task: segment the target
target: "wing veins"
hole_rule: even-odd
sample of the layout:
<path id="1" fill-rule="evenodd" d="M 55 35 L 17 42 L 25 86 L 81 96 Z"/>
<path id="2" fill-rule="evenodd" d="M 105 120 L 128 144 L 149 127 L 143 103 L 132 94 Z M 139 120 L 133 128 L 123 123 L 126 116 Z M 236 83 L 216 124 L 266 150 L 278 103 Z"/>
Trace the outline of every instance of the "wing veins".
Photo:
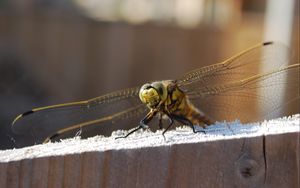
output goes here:
<path id="1" fill-rule="evenodd" d="M 237 90 L 244 88 L 249 84 L 267 79 L 269 76 L 273 76 L 274 74 L 281 73 L 287 70 L 298 67 L 300 66 L 300 64 L 294 64 L 280 69 L 278 70 L 272 71 L 268 73 L 263 74 L 259 74 L 234 82 L 229 83 L 227 84 L 210 87 L 207 86 L 188 92 L 188 95 L 193 95 L 198 94 L 203 97 L 206 95 L 214 95 L 223 92 L 232 91 L 236 89 L 239 89 Z"/>
<path id="2" fill-rule="evenodd" d="M 140 111 L 136 112 L 135 112 L 135 116 L 141 114 L 142 112 L 141 110 L 146 107 L 142 104 L 135 106 L 117 113 L 108 116 L 93 120 L 85 122 L 70 126 L 66 128 L 58 130 L 55 134 L 53 134 L 45 140 L 45 142 L 49 140 L 53 135 L 61 134 L 74 130 L 85 127 L 93 125 L 107 121 L 112 121 L 112 120 L 120 117 L 125 115 L 125 116 L 133 112 L 140 109 Z"/>
<path id="3" fill-rule="evenodd" d="M 214 72 L 215 73 L 224 70 L 228 69 L 228 68 L 233 62 L 237 62 L 236 60 L 243 56 L 243 55 L 253 52 L 251 51 L 260 47 L 264 46 L 265 43 L 261 44 L 258 44 L 239 53 L 224 61 L 223 62 L 207 66 L 204 67 L 190 72 L 184 75 L 182 79 L 177 80 L 180 87 L 181 84 L 187 85 L 199 80 L 199 79 L 204 77 L 207 76 L 211 76 L 211 75 L 215 76 Z M 242 66 L 244 65 L 240 65 L 238 66 Z M 274 43 L 269 43 L 272 44 Z"/>

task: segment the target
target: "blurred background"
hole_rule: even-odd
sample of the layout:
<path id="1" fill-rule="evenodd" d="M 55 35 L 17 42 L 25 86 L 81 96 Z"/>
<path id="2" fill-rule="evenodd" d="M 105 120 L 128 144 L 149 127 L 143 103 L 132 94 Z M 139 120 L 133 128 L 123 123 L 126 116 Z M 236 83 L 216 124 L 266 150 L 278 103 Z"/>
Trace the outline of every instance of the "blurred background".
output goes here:
<path id="1" fill-rule="evenodd" d="M 11 123 L 18 114 L 36 107 L 88 99 L 113 91 L 125 88 L 138 86 L 150 80 L 172 79 L 176 78 L 188 71 L 202 66 L 219 62 L 261 41 L 272 40 L 280 41 L 290 46 L 295 52 L 299 54 L 299 1 L 292 0 L 164 0 L 49 0 L 0 0 L 0 149 L 19 147 L 15 140 L 22 140 L 22 136 L 13 134 L 10 129 Z"/>

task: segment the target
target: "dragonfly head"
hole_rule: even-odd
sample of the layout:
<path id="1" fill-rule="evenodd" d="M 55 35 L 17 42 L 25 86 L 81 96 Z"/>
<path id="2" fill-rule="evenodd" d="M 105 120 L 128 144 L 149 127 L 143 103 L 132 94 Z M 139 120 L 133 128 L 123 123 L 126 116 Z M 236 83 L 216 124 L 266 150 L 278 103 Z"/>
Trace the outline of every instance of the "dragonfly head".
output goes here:
<path id="1" fill-rule="evenodd" d="M 140 100 L 149 107 L 152 108 L 156 107 L 161 101 L 165 101 L 167 98 L 167 87 L 161 82 L 154 82 L 150 84 L 148 83 L 143 85 L 140 90 L 139 93 Z"/>

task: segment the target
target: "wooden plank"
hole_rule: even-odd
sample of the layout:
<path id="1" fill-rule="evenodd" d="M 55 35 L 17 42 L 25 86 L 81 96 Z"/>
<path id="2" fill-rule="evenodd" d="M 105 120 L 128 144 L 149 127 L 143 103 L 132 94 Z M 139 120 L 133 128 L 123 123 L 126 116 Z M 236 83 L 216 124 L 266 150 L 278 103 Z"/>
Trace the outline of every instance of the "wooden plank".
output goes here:
<path id="1" fill-rule="evenodd" d="M 61 142 L 44 144 L 20 149 L 0 151 L 0 187 L 121 187 L 234 187 L 295 187 L 299 187 L 299 155 L 300 149 L 299 145 L 300 132 L 299 128 L 300 114 L 290 118 L 280 119 L 258 124 L 241 125 L 237 121 L 230 124 L 219 123 L 208 128 L 205 134 L 193 134 L 189 128 L 182 128 L 168 132 L 165 141 L 159 132 L 154 133 L 146 131 L 136 133 L 126 139 L 115 140 L 114 137 L 124 132 L 121 131 L 115 132 L 111 137 L 105 138 L 99 136 L 83 140 L 76 138 L 65 140 Z"/>
<path id="2" fill-rule="evenodd" d="M 49 158 L 49 163 L 48 180 L 48 187 L 55 187 L 60 188 L 58 187 L 63 187 L 65 169 L 63 168 L 64 166 L 64 156 L 52 156 L 50 157 Z"/>

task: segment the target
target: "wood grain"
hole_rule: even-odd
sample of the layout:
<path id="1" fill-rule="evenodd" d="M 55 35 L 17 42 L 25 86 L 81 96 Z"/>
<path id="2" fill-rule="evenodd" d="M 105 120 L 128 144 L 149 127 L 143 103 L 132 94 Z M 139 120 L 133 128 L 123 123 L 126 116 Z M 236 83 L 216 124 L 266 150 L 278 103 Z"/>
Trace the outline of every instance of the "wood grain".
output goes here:
<path id="1" fill-rule="evenodd" d="M 115 149 L 87 149 L 88 145 L 93 145 L 94 139 L 86 140 L 85 150 L 79 150 L 83 141 L 79 139 L 72 141 L 73 149 L 65 142 L 55 143 L 8 151 L 0 152 L 0 187 L 33 187 L 47 187 L 51 188 L 68 187 L 190 187 L 222 187 L 227 188 L 238 187 L 261 188 L 278 187 L 299 188 L 299 155 L 300 149 L 299 145 L 300 132 L 296 131 L 254 136 L 247 135 L 236 138 L 212 139 L 207 141 L 191 142 L 187 140 L 177 143 L 173 141 L 165 141 L 159 145 L 140 146 L 136 144 L 142 140 L 126 140 L 115 142 Z M 12 155 L 21 150 L 25 150 L 21 159 L 3 160 L 4 156 Z M 54 153 L 39 157 L 36 152 L 44 148 L 53 149 Z M 54 146 L 67 151 L 65 155 L 56 155 L 58 150 L 55 152 Z M 143 139 L 158 139 L 157 134 L 151 132 L 152 136 L 141 138 Z M 134 146 L 130 148 L 121 147 L 127 142 Z M 300 126 L 296 122 L 295 126 Z"/>

